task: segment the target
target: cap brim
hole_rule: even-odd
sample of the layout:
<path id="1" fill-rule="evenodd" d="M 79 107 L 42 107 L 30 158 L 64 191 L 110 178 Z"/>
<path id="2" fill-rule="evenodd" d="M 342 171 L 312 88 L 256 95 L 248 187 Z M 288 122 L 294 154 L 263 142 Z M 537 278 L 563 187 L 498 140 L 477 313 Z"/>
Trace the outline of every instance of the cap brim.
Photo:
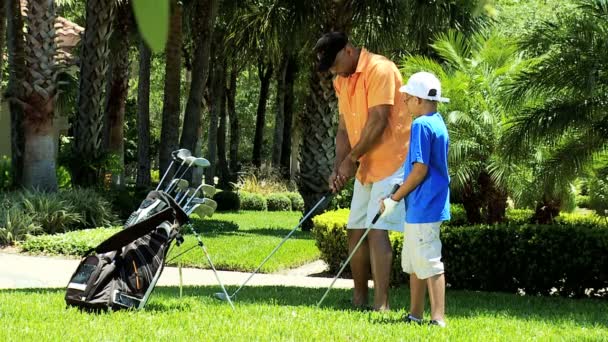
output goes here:
<path id="1" fill-rule="evenodd" d="M 404 85 L 399 88 L 399 92 L 404 93 L 424 99 L 432 101 L 443 102 L 441 103 L 446 103 L 450 102 L 450 98 L 438 97 L 434 97 L 423 96 L 415 94 L 415 92 L 406 85 Z"/>

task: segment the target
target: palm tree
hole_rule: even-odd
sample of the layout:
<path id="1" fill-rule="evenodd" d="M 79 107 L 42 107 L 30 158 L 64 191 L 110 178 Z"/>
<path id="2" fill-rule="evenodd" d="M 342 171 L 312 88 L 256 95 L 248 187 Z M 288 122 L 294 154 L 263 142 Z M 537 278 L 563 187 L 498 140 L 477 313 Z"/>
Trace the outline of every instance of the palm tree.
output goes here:
<path id="1" fill-rule="evenodd" d="M 151 181 L 150 168 L 150 108 L 149 110 L 150 85 L 151 51 L 143 39 L 140 39 L 139 46 L 139 68 L 137 110 L 138 144 L 138 167 L 136 181 L 137 187 L 146 187 L 150 185 Z"/>
<path id="2" fill-rule="evenodd" d="M 26 68 L 24 97 L 22 101 L 24 118 L 23 124 L 24 130 L 23 185 L 28 188 L 34 188 L 44 191 L 57 191 L 56 166 L 56 144 L 53 127 L 54 105 L 57 92 L 55 60 L 56 50 L 54 27 L 56 17 L 54 3 L 50 1 L 28 1 L 28 15 L 26 19 L 27 29 L 25 51 Z"/>
<path id="3" fill-rule="evenodd" d="M 108 66 L 109 42 L 112 31 L 112 23 L 115 0 L 88 0 L 86 4 L 86 24 L 80 60 L 80 89 L 78 97 L 78 107 L 74 130 L 75 139 L 74 144 L 74 159 L 72 167 L 72 179 L 75 184 L 83 186 L 91 186 L 99 183 L 101 169 L 100 160 L 104 159 L 103 153 L 104 93 L 106 85 L 106 74 Z"/>
<path id="4" fill-rule="evenodd" d="M 110 154 L 116 156 L 118 160 L 118 165 L 121 171 L 117 174 L 112 174 L 112 184 L 119 186 L 124 186 L 124 121 L 126 102 L 128 94 L 129 68 L 130 68 L 129 57 L 129 37 L 132 20 L 131 4 L 126 0 L 117 5 L 111 48 L 112 55 L 108 77 L 109 81 L 105 109 L 104 149 Z"/>
<path id="5" fill-rule="evenodd" d="M 605 101 L 608 88 L 608 59 L 605 52 L 608 47 L 608 5 L 605 0 L 578 0 L 576 11 L 569 11 L 554 22 L 543 22 L 521 41 L 521 46 L 533 57 L 528 68 L 522 70 L 507 89 L 507 105 L 516 112 L 505 137 L 505 143 L 511 156 L 527 155 L 537 150 L 537 146 L 545 146 L 545 165 L 537 175 L 537 183 L 542 184 L 542 197 L 538 201 L 536 217 L 548 217 L 541 211 L 559 213 L 564 184 L 581 174 L 585 166 L 608 147 L 608 117 L 605 108 Z"/>
<path id="6" fill-rule="evenodd" d="M 164 174 L 168 167 L 170 162 L 170 153 L 178 148 L 179 140 L 180 114 L 180 100 L 182 53 L 182 3 L 177 0 L 172 0 L 169 33 L 169 38 L 166 47 L 166 51 L 165 82 L 161 131 L 159 155 L 160 173 Z M 173 175 L 170 171 L 169 176 Z"/>
<path id="7" fill-rule="evenodd" d="M 11 119 L 11 176 L 14 187 L 19 187 L 23 185 L 23 155 L 24 151 L 23 114 L 23 108 L 17 99 L 22 99 L 24 96 L 24 89 L 23 84 L 25 77 L 25 53 L 23 29 L 23 18 L 21 12 L 21 0 L 11 0 L 5 2 L 7 22 L 7 41 L 9 77 L 7 90 L 5 95 L 9 100 L 9 104 Z"/>
<path id="8" fill-rule="evenodd" d="M 426 56 L 411 56 L 404 59 L 403 64 L 404 79 L 418 71 L 428 71 L 436 74 L 441 79 L 444 90 L 451 102 L 444 107 L 451 141 L 450 152 L 450 164 L 452 197 L 462 201 L 470 223 L 493 223 L 502 221 L 505 217 L 509 180 L 509 176 L 514 174 L 513 165 L 504 162 L 500 141 L 506 113 L 501 103 L 500 90 L 522 65 L 522 58 L 517 52 L 517 46 L 500 36 L 484 33 L 475 34 L 467 39 L 463 34 L 452 31 L 446 34 L 440 34 L 432 46 L 435 54 L 441 58 L 441 64 Z"/>

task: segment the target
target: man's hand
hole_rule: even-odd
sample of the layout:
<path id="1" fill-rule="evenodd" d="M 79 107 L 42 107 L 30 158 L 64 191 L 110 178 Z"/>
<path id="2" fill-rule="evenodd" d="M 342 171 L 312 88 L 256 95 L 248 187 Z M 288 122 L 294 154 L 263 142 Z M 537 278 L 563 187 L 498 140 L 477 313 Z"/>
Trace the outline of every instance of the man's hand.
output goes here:
<path id="1" fill-rule="evenodd" d="M 381 218 L 384 217 L 391 215 L 394 211 L 399 202 L 394 200 L 390 196 L 380 200 L 380 206 Z"/>
<path id="2" fill-rule="evenodd" d="M 332 192 L 333 193 L 335 193 L 340 190 L 337 190 L 336 187 L 336 181 L 338 173 L 335 169 L 331 174 L 328 180 L 329 188 Z"/>
<path id="3" fill-rule="evenodd" d="M 341 190 L 351 178 L 355 175 L 356 169 L 356 164 L 351 159 L 347 157 L 342 162 L 337 170 L 336 175 L 334 186 L 336 192 Z"/>

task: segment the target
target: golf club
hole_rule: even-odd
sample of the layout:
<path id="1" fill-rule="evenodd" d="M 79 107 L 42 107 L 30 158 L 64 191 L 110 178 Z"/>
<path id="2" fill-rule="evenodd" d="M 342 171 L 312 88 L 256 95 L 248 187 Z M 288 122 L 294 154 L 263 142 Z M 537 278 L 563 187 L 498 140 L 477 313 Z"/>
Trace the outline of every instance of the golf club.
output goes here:
<path id="1" fill-rule="evenodd" d="M 196 214 L 200 217 L 202 218 L 206 216 L 211 218 L 215 210 L 213 207 L 203 204 L 195 204 L 197 205 L 193 206 L 189 213 L 190 214 Z"/>
<path id="2" fill-rule="evenodd" d="M 262 262 L 249 276 L 245 281 L 231 296 L 227 297 L 226 291 L 222 293 L 220 292 L 213 294 L 217 299 L 225 301 L 229 301 L 236 296 L 236 295 L 252 278 L 261 268 L 278 250 L 302 224 L 325 200 L 330 198 L 333 196 L 330 194 L 326 194 L 315 205 L 285 237 Z"/>
<path id="3" fill-rule="evenodd" d="M 366 229 L 364 233 L 359 240 L 346 260 L 343 264 L 337 275 L 334 277 L 332 282 L 322 297 L 317 304 L 319 308 L 323 301 L 326 297 L 338 278 L 349 263 L 351 259 L 367 236 L 373 225 L 377 222 L 381 215 L 380 209 L 377 213 L 368 227 Z M 400 187 L 400 184 L 395 184 L 389 195 L 393 195 Z"/>
<path id="4" fill-rule="evenodd" d="M 182 161 L 182 162 L 177 170 L 174 175 L 175 176 L 179 171 L 183 165 L 184 163 L 183 164 L 184 159 L 190 156 L 191 156 L 191 152 L 189 150 L 185 149 L 181 149 L 174 151 L 170 154 L 172 155 L 172 160 L 170 164 L 157 186 L 155 190 L 155 192 L 159 190 L 161 186 L 173 165 L 175 161 Z"/>
<path id="5" fill-rule="evenodd" d="M 205 184 L 201 184 L 196 190 L 194 194 L 189 198 L 185 205 L 186 208 L 195 197 L 195 195 L 201 191 L 202 191 L 205 197 L 211 197 L 215 194 L 216 190 L 214 186 L 212 185 Z"/>
<path id="6" fill-rule="evenodd" d="M 192 166 L 198 167 L 205 168 L 210 166 L 210 163 L 207 159 L 203 158 L 197 158 L 190 156 L 192 157 L 187 157 L 185 161 L 189 164 L 188 166 L 182 173 L 178 178 L 182 178 Z"/>

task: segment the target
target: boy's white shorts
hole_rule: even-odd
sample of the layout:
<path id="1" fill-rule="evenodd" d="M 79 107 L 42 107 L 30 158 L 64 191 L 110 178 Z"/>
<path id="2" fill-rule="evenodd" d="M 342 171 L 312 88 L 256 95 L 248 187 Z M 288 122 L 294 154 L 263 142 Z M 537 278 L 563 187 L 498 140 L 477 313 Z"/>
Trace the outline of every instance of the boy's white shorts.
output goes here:
<path id="1" fill-rule="evenodd" d="M 347 229 L 364 229 L 368 227 L 380 208 L 380 200 L 389 195 L 394 185 L 403 183 L 404 170 L 402 166 L 395 173 L 385 179 L 366 185 L 361 184 L 359 180 L 355 180 L 354 188 L 349 217 L 347 225 Z M 390 215 L 380 218 L 372 228 L 373 229 L 389 230 L 403 232 L 403 224 L 405 221 L 405 205 L 402 199 Z"/>
<path id="2" fill-rule="evenodd" d="M 442 245 L 439 237 L 441 221 L 432 223 L 424 223 L 418 224 L 406 223 L 404 229 L 404 242 L 402 252 L 402 265 L 404 272 L 410 274 L 415 273 L 419 279 L 425 279 L 440 274 L 444 274 L 444 265 L 441 259 L 441 253 Z"/>

